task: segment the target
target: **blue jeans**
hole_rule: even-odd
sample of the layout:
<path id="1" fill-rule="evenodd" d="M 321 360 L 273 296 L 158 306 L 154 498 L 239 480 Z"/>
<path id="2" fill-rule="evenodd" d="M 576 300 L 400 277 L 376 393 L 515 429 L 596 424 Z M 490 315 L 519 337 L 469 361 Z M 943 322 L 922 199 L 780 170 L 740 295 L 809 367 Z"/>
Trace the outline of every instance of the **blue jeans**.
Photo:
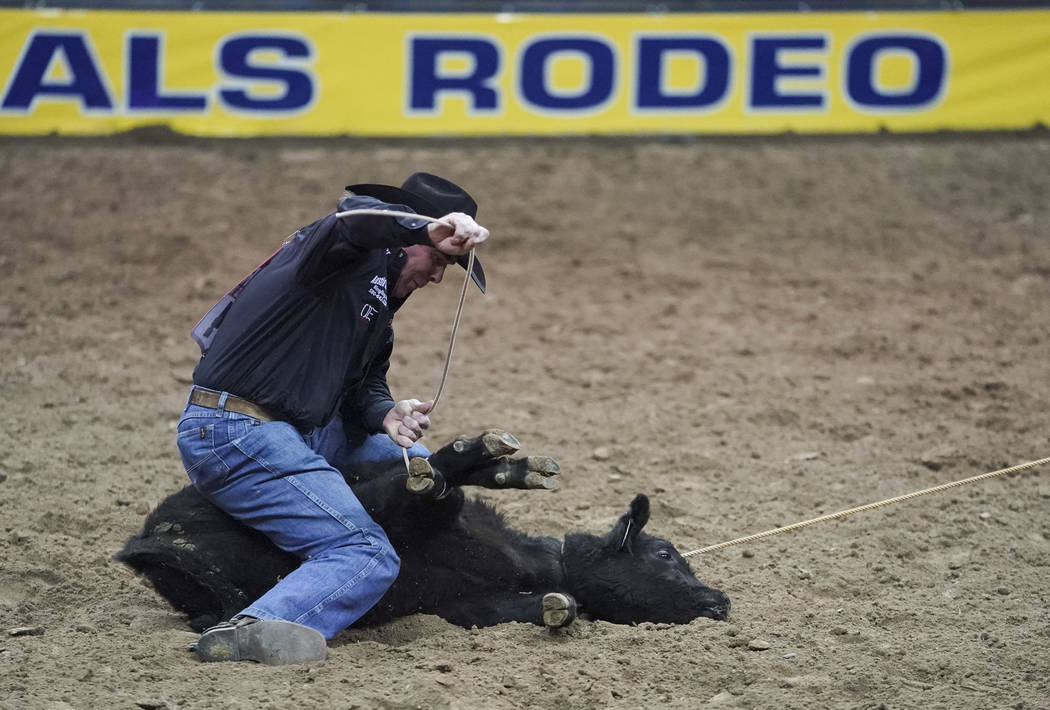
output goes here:
<path id="1" fill-rule="evenodd" d="M 401 459 L 401 449 L 384 434 L 371 436 L 361 446 L 348 446 L 340 420 L 304 436 L 287 422 L 263 422 L 248 416 L 225 410 L 225 395 L 216 410 L 188 404 L 178 424 L 178 448 L 191 482 L 208 500 L 239 521 L 265 534 L 275 545 L 301 558 L 301 565 L 240 613 L 264 619 L 283 619 L 310 626 L 330 638 L 362 616 L 383 596 L 398 574 L 400 561 L 384 531 L 372 520 L 334 465 L 347 467 L 363 461 Z M 409 450 L 410 455 L 429 455 L 419 444 Z"/>

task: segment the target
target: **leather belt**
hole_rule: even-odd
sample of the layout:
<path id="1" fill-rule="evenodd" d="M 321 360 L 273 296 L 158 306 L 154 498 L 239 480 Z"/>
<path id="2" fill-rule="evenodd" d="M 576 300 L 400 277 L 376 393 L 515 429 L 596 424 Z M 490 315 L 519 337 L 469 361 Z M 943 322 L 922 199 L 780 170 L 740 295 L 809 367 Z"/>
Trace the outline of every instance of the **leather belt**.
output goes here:
<path id="1" fill-rule="evenodd" d="M 265 422 L 276 421 L 279 419 L 273 416 L 261 407 L 247 400 L 229 394 L 225 403 L 225 410 L 243 414 Z M 196 405 L 214 409 L 218 408 L 220 397 L 220 393 L 194 387 L 190 393 L 189 402 Z"/>

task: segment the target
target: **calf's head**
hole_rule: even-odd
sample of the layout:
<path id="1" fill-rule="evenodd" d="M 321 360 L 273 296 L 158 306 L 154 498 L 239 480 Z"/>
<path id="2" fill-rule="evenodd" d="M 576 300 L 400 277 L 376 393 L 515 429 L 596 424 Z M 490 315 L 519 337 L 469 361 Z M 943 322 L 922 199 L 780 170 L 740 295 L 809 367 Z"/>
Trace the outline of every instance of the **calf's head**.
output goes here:
<path id="1" fill-rule="evenodd" d="M 629 512 L 622 516 L 610 532 L 603 536 L 572 534 L 565 537 L 564 562 L 571 592 L 586 615 L 616 623 L 651 622 L 686 623 L 700 616 L 723 621 L 729 616 L 730 600 L 723 592 L 706 586 L 694 575 L 689 565 L 670 542 L 641 532 L 649 518 L 649 499 L 639 493 L 631 503 Z"/>

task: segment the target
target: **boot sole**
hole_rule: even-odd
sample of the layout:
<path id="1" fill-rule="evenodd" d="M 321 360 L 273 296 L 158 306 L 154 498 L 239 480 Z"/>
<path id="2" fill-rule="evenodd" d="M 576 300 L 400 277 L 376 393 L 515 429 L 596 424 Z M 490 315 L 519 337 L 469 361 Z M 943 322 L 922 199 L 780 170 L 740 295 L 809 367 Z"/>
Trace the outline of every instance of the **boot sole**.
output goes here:
<path id="1" fill-rule="evenodd" d="M 196 652 L 201 662 L 252 661 L 268 665 L 288 665 L 324 661 L 327 656 L 327 646 L 323 635 L 315 629 L 284 620 L 260 620 L 249 624 L 217 629 L 201 636 L 196 646 Z"/>

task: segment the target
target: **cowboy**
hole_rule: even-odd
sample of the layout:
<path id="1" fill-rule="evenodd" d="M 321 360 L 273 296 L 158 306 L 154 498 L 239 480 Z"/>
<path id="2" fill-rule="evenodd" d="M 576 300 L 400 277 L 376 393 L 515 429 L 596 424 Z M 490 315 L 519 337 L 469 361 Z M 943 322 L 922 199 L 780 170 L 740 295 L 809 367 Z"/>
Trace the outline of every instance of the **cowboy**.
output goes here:
<path id="1" fill-rule="evenodd" d="M 400 458 L 402 446 L 415 456 L 429 455 L 418 441 L 428 427 L 431 402 L 412 399 L 395 402 L 385 381 L 393 343 L 392 317 L 413 291 L 441 280 L 447 265 L 456 262 L 467 268 L 469 252 L 490 234 L 476 222 L 477 204 L 462 188 L 438 176 L 416 172 L 399 187 L 371 184 L 349 185 L 335 212 L 303 228 L 213 307 L 193 331 L 202 351 L 184 413 L 178 424 L 178 448 L 191 482 L 212 503 L 302 560 L 299 567 L 231 620 L 204 631 L 195 648 L 202 661 L 252 660 L 275 665 L 323 660 L 327 654 L 326 641 L 355 621 L 379 600 L 397 576 L 400 562 L 383 530 L 371 520 L 338 470 L 363 462 Z M 445 225 L 409 216 L 338 213 L 361 209 L 413 213 L 441 219 Z M 476 258 L 470 276 L 484 293 L 485 275 Z"/>

